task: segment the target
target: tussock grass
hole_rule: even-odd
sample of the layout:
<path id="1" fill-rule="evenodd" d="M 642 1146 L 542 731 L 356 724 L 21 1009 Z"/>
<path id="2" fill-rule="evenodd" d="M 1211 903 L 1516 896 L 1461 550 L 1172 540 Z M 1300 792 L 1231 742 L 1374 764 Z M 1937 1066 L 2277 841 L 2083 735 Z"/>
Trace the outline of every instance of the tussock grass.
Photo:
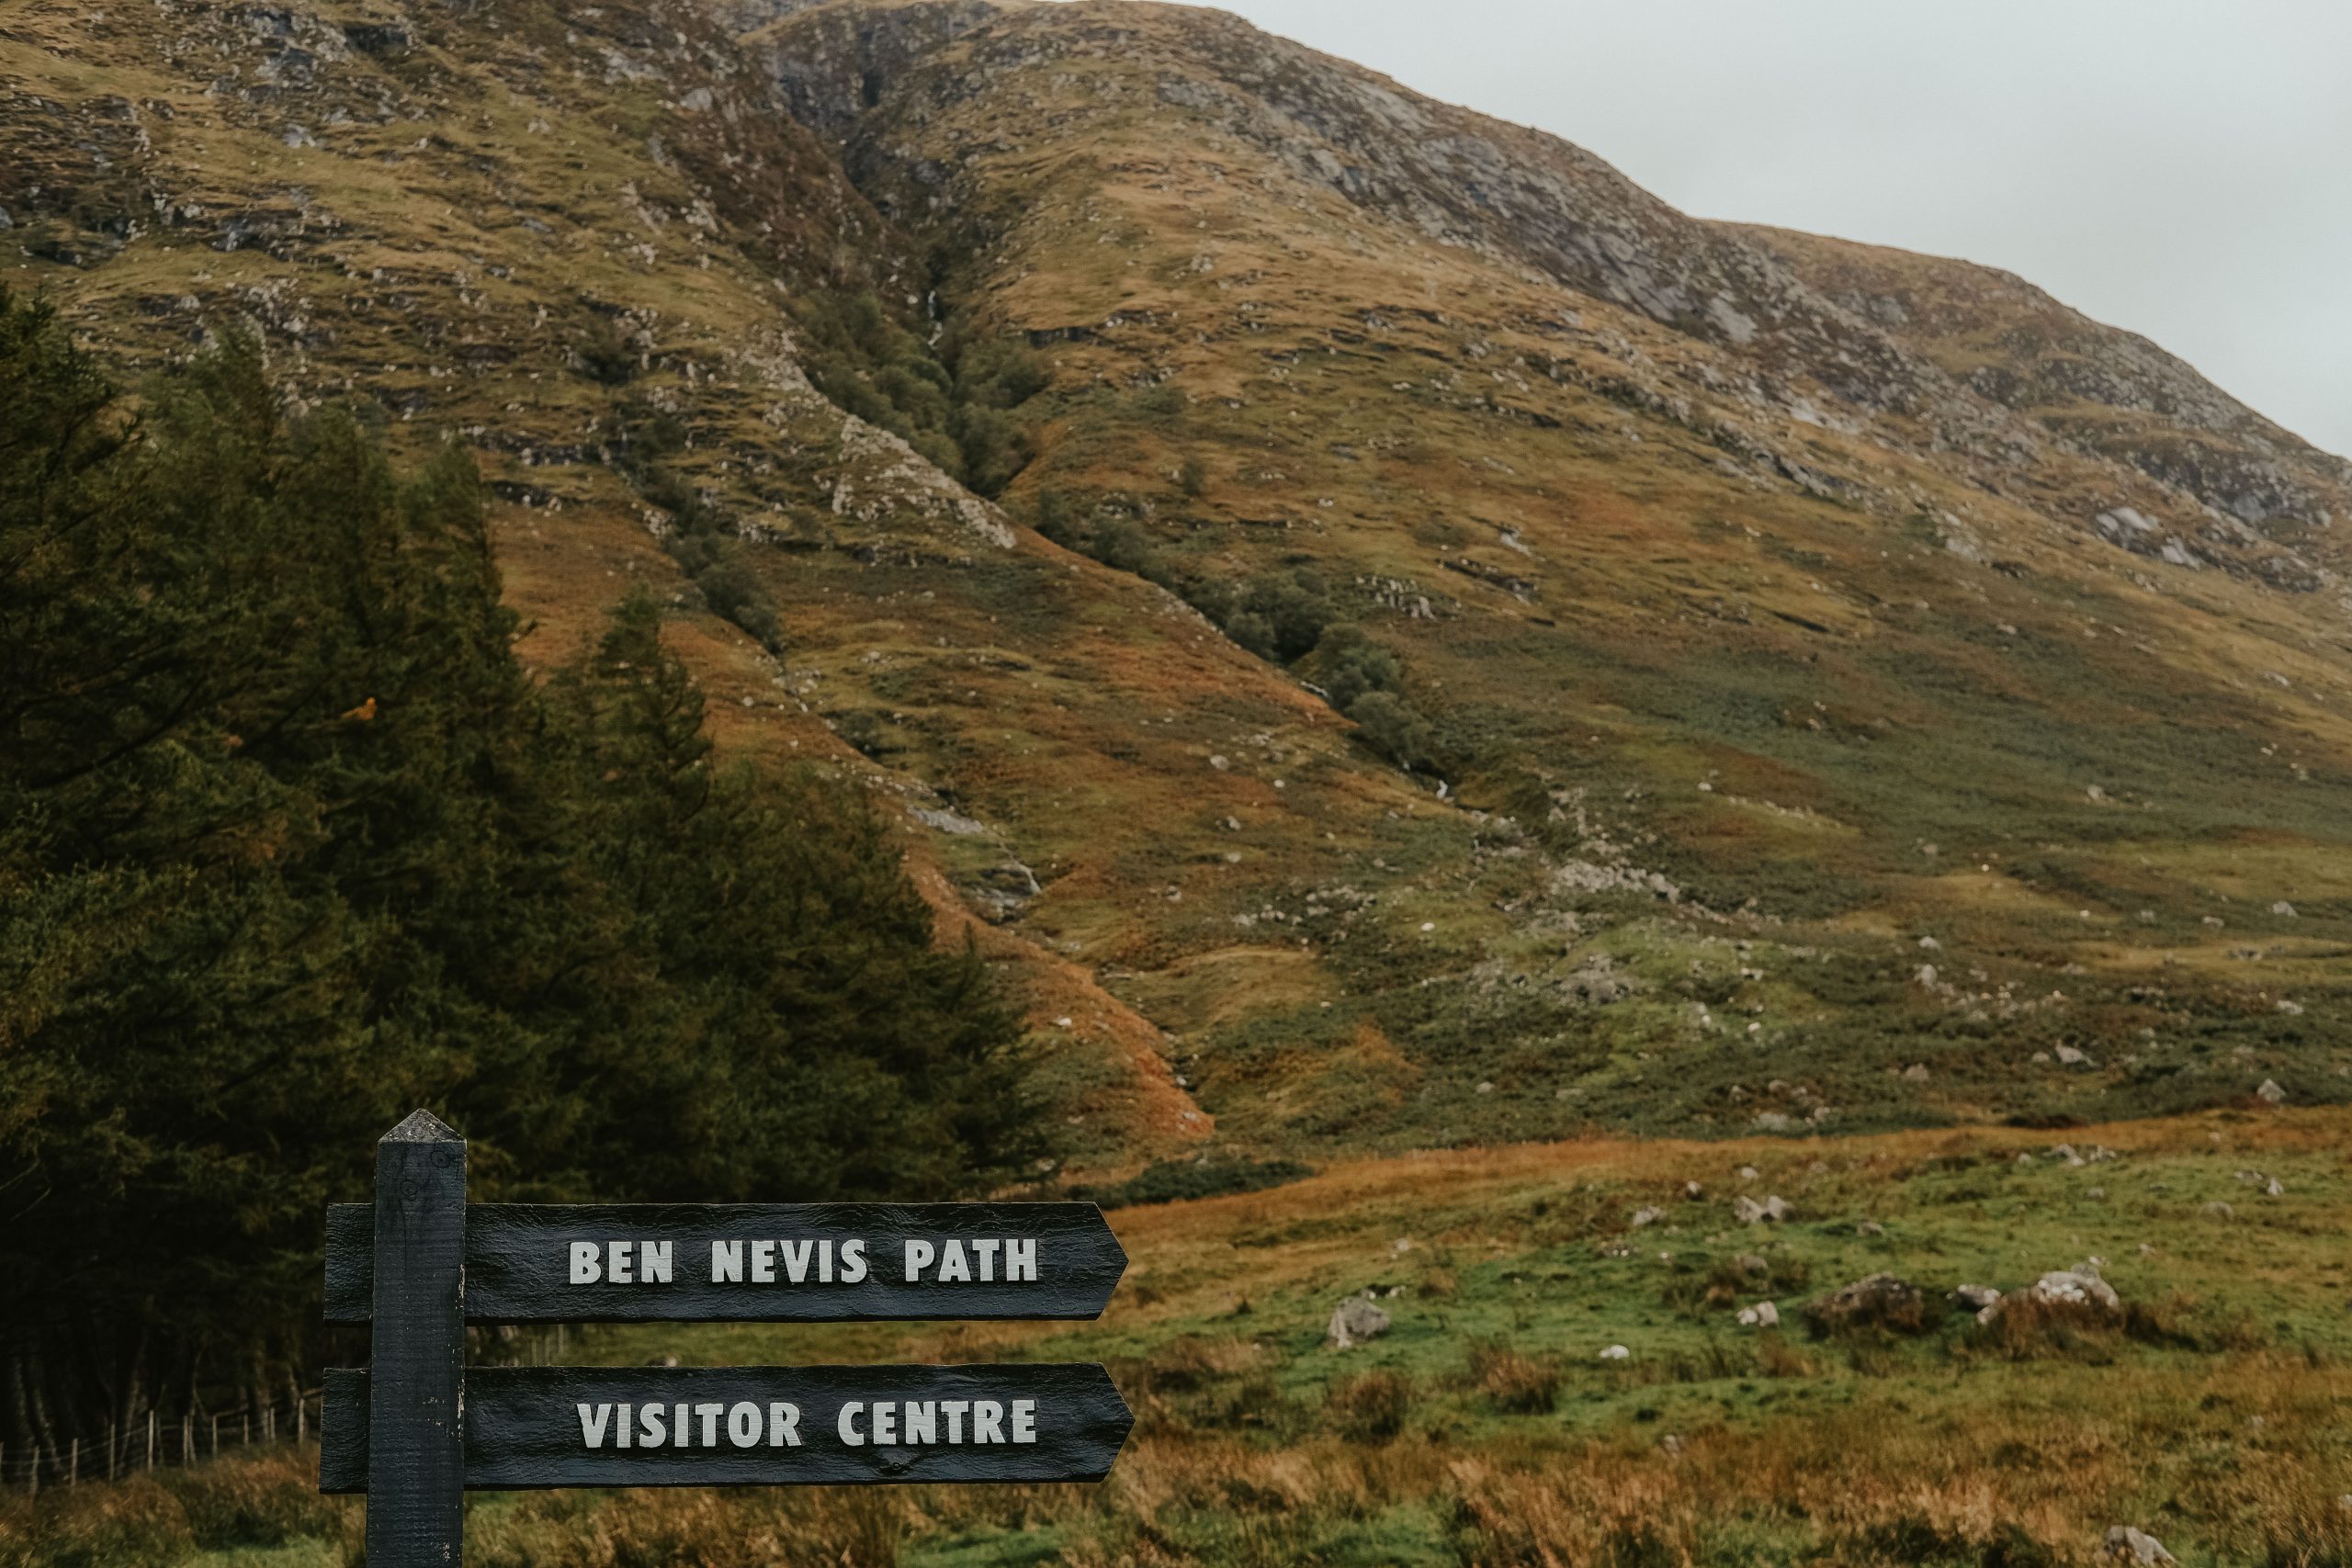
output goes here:
<path id="1" fill-rule="evenodd" d="M 513 1568 L 815 1563 L 934 1568 L 1326 1564 L 2090 1564 L 2109 1525 L 2139 1524 L 2187 1562 L 2319 1565 L 2347 1561 L 2352 1336 L 2338 1237 L 2352 1216 L 2343 1112 L 2311 1111 L 2073 1130 L 2121 1157 L 2082 1168 L 2014 1155 L 2046 1150 L 2052 1134 L 2012 1128 L 1733 1145 L 1601 1142 L 1351 1162 L 1275 1190 L 1122 1212 L 1115 1222 L 1148 1292 L 1123 1292 L 1099 1325 L 631 1326 L 588 1336 L 582 1356 L 626 1366 L 662 1349 L 706 1363 L 847 1359 L 1106 1359 L 1139 1417 L 1126 1452 L 1103 1486 L 482 1496 L 470 1506 L 469 1556 Z M 0 1498 L 0 1568 L 54 1562 L 174 1568 L 234 1549 L 295 1552 L 305 1568 L 355 1563 L 356 1506 L 314 1496 L 307 1466 L 283 1454 L 117 1485 Z M 1709 1302 L 1704 1287 L 1724 1259 L 1757 1259 L 1788 1315 L 1804 1298 L 1885 1269 L 1937 1295 L 1963 1280 L 2009 1289 L 2095 1253 L 2125 1304 L 2108 1317 L 2017 1303 L 1983 1328 L 1961 1312 L 1918 1334 L 1829 1338 L 1736 1325 L 1736 1310 L 1765 1296 L 1750 1263 L 1732 1301 Z M 1368 1287 L 1396 1287 L 1390 1333 L 1340 1354 L 1322 1336 L 1333 1300 Z M 1767 1234 L 1729 1221 L 1729 1196 L 1752 1185 L 1784 1194 L 1798 1215 Z M 1623 1203 L 1692 1181 L 1707 1189 L 1625 1245 Z M 2255 1195 L 2234 1174 L 2251 1166 L 2278 1176 L 2285 1198 Z M 1885 1235 L 1860 1237 L 1845 1214 L 1885 1215 Z M 2221 1190 L 2239 1205 L 2231 1224 L 2200 1211 Z M 1411 1282 L 1442 1269 L 1453 1288 L 1428 1295 Z"/>

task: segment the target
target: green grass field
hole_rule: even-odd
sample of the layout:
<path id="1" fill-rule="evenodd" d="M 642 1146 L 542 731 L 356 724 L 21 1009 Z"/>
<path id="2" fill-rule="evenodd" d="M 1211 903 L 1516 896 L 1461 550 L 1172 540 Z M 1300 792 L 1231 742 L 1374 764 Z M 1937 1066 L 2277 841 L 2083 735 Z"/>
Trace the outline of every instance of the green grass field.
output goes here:
<path id="1" fill-rule="evenodd" d="M 1139 1418 L 1113 1479 L 1094 1487 L 508 1495 L 473 1500 L 469 1561 L 503 1565 L 805 1562 L 910 1568 L 1021 1564 L 2087 1563 L 2109 1526 L 2139 1526 L 2188 1563 L 2342 1563 L 2352 1546 L 2352 1439 L 2338 1414 L 2352 1387 L 2352 1266 L 2339 1244 L 2352 1204 L 2342 1112 L 2285 1110 L 2044 1132 L 1976 1130 L 1713 1144 L 1600 1141 L 1354 1161 L 1260 1193 L 1114 1212 L 1134 1262 L 1110 1313 L 1092 1325 L 645 1325 L 571 1334 L 565 1359 L 626 1365 L 673 1355 L 689 1365 L 857 1359 L 1103 1359 Z M 345 1562 L 356 1551 L 356 1505 L 311 1496 L 300 1461 L 287 1454 L 0 1504 L 0 1563 L 304 1565 Z M 2119 1316 L 2015 1312 L 1990 1328 L 1943 1299 L 1962 1283 L 2012 1290 L 2096 1256 L 2123 1303 Z M 1838 1286 L 1884 1271 L 1918 1285 L 1930 1307 L 1925 1323 L 1817 1332 L 1803 1309 Z M 1342 1352 L 1324 1338 L 1333 1306 L 1366 1290 L 1393 1322 L 1387 1334 Z M 1734 1201 L 1779 1195 L 1794 1210 L 1785 1223 L 1737 1224 Z M 1771 1300 L 1780 1327 L 1742 1326 L 1738 1311 Z"/>

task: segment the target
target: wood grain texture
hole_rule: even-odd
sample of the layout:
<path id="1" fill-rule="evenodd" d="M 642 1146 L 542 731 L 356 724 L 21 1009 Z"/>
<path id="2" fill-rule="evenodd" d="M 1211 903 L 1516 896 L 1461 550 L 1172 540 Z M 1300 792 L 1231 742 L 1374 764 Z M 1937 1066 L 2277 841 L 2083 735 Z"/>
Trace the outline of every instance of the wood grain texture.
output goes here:
<path id="1" fill-rule="evenodd" d="M 1126 1265 L 1125 1255 L 1096 1204 L 1064 1203 L 690 1205 L 471 1205 L 466 1223 L 466 1312 L 473 1322 L 811 1321 L 1093 1318 L 1102 1312 Z M 870 1272 L 860 1284 L 792 1282 L 753 1283 L 712 1283 L 709 1258 L 712 1240 L 796 1240 L 865 1241 Z M 904 1282 L 902 1245 L 909 1238 L 1034 1238 L 1038 1264 L 1035 1281 Z M 367 1322 L 373 1304 L 371 1213 L 366 1205 L 334 1205 L 327 1215 L 327 1319 L 331 1323 Z M 568 1258 L 572 1241 L 668 1241 L 672 1247 L 673 1283 L 570 1283 Z"/>
<path id="2" fill-rule="evenodd" d="M 370 1568 L 456 1568 L 461 1559 L 464 1414 L 464 1288 L 466 1145 L 457 1134 L 421 1110 L 386 1134 L 378 1145 L 373 1233 L 373 1326 L 367 1427 L 370 1461 L 366 1536 Z"/>
<path id="3" fill-rule="evenodd" d="M 1092 1482 L 1107 1474 L 1132 1425 L 1132 1416 L 1102 1367 L 1082 1363 L 1001 1366 L 852 1366 L 709 1368 L 474 1368 L 469 1373 L 465 1431 L 465 1485 L 473 1489 L 693 1485 Z M 722 1431 L 717 1446 L 616 1449 L 609 1428 L 598 1449 L 585 1447 L 579 1405 L 655 1404 L 668 1414 L 678 1404 L 754 1403 L 763 1412 L 778 1400 L 797 1405 L 800 1447 L 784 1447 L 733 1448 Z M 1035 1442 L 1027 1444 L 850 1446 L 839 1436 L 838 1420 L 844 1402 L 976 1400 L 1036 1400 Z M 368 1451 L 330 1438 L 322 1448 L 322 1490 L 345 1493 L 366 1488 L 372 1472 Z M 368 1398 L 366 1373 L 339 1372 L 327 1381 L 328 1432 L 356 1428 L 356 1422 L 337 1422 L 335 1405 L 358 1406 Z"/>

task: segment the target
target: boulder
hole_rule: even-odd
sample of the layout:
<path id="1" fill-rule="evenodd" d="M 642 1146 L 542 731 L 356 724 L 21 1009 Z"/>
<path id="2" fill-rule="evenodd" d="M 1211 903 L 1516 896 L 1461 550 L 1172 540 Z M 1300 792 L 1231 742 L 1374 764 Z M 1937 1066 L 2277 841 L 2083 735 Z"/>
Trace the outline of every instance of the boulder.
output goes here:
<path id="1" fill-rule="evenodd" d="M 1645 1206 L 1634 1213 L 1630 1224 L 1634 1228 L 1643 1228 L 1661 1222 L 1667 1217 L 1665 1209 L 1654 1206 Z"/>
<path id="2" fill-rule="evenodd" d="M 2255 1092 L 2256 1098 L 2266 1104 L 2275 1106 L 2283 1103 L 2287 1098 L 2286 1091 L 2274 1079 L 2266 1077 Z"/>
<path id="3" fill-rule="evenodd" d="M 2002 1292 L 1996 1288 L 1974 1284 L 1962 1284 L 1951 1292 L 1951 1299 L 1954 1303 L 1970 1311 L 1981 1314 L 1995 1306 L 2002 1299 Z"/>
<path id="4" fill-rule="evenodd" d="M 2118 1317 L 2122 1314 L 2122 1304 L 2117 1292 L 2099 1276 L 2098 1259 L 2090 1259 L 2072 1269 L 2043 1273 L 2028 1292 L 2033 1300 L 2046 1304 L 2081 1307 Z"/>
<path id="5" fill-rule="evenodd" d="M 1332 1348 L 1344 1350 L 1389 1332 L 1391 1321 L 1387 1314 L 1373 1303 L 1368 1294 L 1359 1294 L 1344 1299 L 1333 1312 L 1327 1332 Z"/>
<path id="6" fill-rule="evenodd" d="M 1767 1301 L 1742 1310 L 1737 1315 L 1737 1321 L 1741 1325 L 1761 1327 L 1778 1327 L 1781 1317 L 1776 1303 Z"/>
<path id="7" fill-rule="evenodd" d="M 1941 1314 L 1941 1307 L 1914 1284 L 1890 1273 L 1881 1272 L 1849 1283 L 1809 1303 L 1804 1311 L 1814 1329 L 1823 1333 L 1872 1327 L 1901 1333 L 1925 1332 Z"/>
<path id="8" fill-rule="evenodd" d="M 1738 1198 L 1734 1204 L 1734 1216 L 1740 1224 L 1781 1223 L 1791 1218 L 1793 1213 L 1792 1207 L 1776 1194 L 1759 1203 L 1747 1197 Z"/>
<path id="9" fill-rule="evenodd" d="M 2131 1526 L 2115 1526 L 2105 1536 L 2104 1555 L 2111 1562 L 2142 1565 L 2162 1565 L 2177 1563 L 2177 1559 L 2154 1538 Z"/>
<path id="10" fill-rule="evenodd" d="M 1629 1359 L 1631 1355 L 1630 1348 L 1621 1344 L 1614 1344 L 1602 1348 L 1598 1354 L 1598 1359 L 1609 1361 L 1621 1361 Z"/>

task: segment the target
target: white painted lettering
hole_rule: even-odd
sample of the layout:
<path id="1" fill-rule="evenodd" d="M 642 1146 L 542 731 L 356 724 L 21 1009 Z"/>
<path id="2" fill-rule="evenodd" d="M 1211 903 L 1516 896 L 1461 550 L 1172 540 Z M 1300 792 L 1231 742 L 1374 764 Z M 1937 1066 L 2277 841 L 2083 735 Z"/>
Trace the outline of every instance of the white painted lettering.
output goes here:
<path id="1" fill-rule="evenodd" d="M 711 1245 L 711 1282 L 739 1282 L 742 1280 L 743 1248 L 741 1241 L 714 1240 Z"/>
<path id="2" fill-rule="evenodd" d="M 973 1250 L 978 1259 L 978 1279 L 983 1281 L 991 1281 L 995 1279 L 994 1267 L 998 1249 L 1001 1244 L 997 1239 L 976 1239 L 972 1244 Z"/>
<path id="3" fill-rule="evenodd" d="M 903 1406 L 904 1441 L 908 1446 L 937 1442 L 936 1404 L 930 1401 L 909 1401 Z"/>
<path id="4" fill-rule="evenodd" d="M 781 1244 L 788 1280 L 795 1284 L 806 1281 L 813 1255 L 814 1243 L 808 1241 L 794 1242 L 786 1239 Z"/>
<path id="5" fill-rule="evenodd" d="M 761 1411 L 755 1402 L 737 1402 L 727 1411 L 727 1427 L 729 1440 L 737 1448 L 750 1448 L 757 1445 L 761 1432 Z"/>
<path id="6" fill-rule="evenodd" d="M 1005 1259 L 1005 1277 L 1008 1281 L 1024 1280 L 1034 1282 L 1037 1280 L 1036 1242 L 1034 1238 L 1023 1239 L 1009 1239 L 1004 1243 Z"/>
<path id="7" fill-rule="evenodd" d="M 693 1446 L 688 1415 L 689 1405 L 682 1402 L 674 1404 L 672 1431 L 672 1447 L 684 1448 Z"/>
<path id="8" fill-rule="evenodd" d="M 570 1244 L 571 1267 L 570 1271 L 570 1281 L 574 1284 L 596 1283 L 601 1276 L 598 1245 L 593 1241 L 576 1241 Z"/>
<path id="9" fill-rule="evenodd" d="M 1011 1419 L 1012 1440 L 1015 1444 L 1035 1444 L 1037 1440 L 1035 1424 L 1035 1401 L 1032 1399 L 1017 1399 L 1012 1402 Z"/>
<path id="10" fill-rule="evenodd" d="M 940 1407 L 947 1414 L 949 1429 L 949 1443 L 959 1444 L 964 1441 L 963 1432 L 964 1416 L 971 1402 L 960 1400 L 944 1400 L 940 1402 Z"/>
<path id="11" fill-rule="evenodd" d="M 633 1270 L 632 1244 L 626 1241 L 616 1241 L 609 1244 L 608 1276 L 613 1282 L 621 1283 L 635 1282 Z"/>
<path id="12" fill-rule="evenodd" d="M 583 1402 L 577 1405 L 582 1427 L 583 1442 L 586 1449 L 601 1448 L 614 1410 L 610 1403 L 593 1405 Z"/>
<path id="13" fill-rule="evenodd" d="M 872 1439 L 876 1445 L 896 1446 L 898 1442 L 897 1419 L 897 1405 L 894 1401 L 878 1402 L 873 1406 L 871 1424 Z"/>
<path id="14" fill-rule="evenodd" d="M 970 1282 L 971 1275 L 963 1245 L 959 1240 L 951 1238 L 945 1241 L 937 1276 L 938 1282 Z"/>
<path id="15" fill-rule="evenodd" d="M 1002 1443 L 1003 1439 L 1001 1426 L 1003 1407 L 996 1401 L 983 1399 L 974 1402 L 973 1416 L 973 1441 L 977 1444 Z"/>
<path id="16" fill-rule="evenodd" d="M 664 1446 L 667 1438 L 662 1407 L 649 1403 L 639 1411 L 639 1447 L 659 1448 Z"/>
<path id="17" fill-rule="evenodd" d="M 718 1422 L 727 1409 L 723 1403 L 705 1403 L 695 1405 L 695 1412 L 702 1417 L 700 1443 L 705 1447 L 715 1447 L 718 1443 Z"/>
<path id="18" fill-rule="evenodd" d="M 858 1284 L 866 1278 L 867 1267 L 865 1256 L 865 1242 L 861 1239 L 845 1240 L 842 1247 L 842 1283 Z"/>
<path id="19" fill-rule="evenodd" d="M 785 1402 L 775 1402 L 769 1405 L 769 1447 L 801 1447 L 801 1439 L 797 1429 L 799 1412 L 796 1404 Z"/>
<path id="20" fill-rule="evenodd" d="M 775 1280 L 775 1264 L 776 1243 L 771 1239 L 759 1239 L 752 1242 L 751 1280 L 756 1283 L 772 1283 Z"/>
<path id="21" fill-rule="evenodd" d="M 919 1280 L 924 1269 L 928 1268 L 936 1258 L 936 1250 L 929 1241 L 910 1236 L 905 1243 L 904 1276 L 907 1282 L 913 1282 Z"/>
<path id="22" fill-rule="evenodd" d="M 639 1244 L 639 1274 L 642 1283 L 672 1283 L 672 1243 L 668 1241 L 647 1241 Z"/>
<path id="23" fill-rule="evenodd" d="M 617 1405 L 617 1419 L 616 1425 L 616 1447 L 624 1450 L 632 1448 L 632 1405 L 624 1403 Z"/>
<path id="24" fill-rule="evenodd" d="M 864 1409 L 863 1402 L 853 1401 L 844 1403 L 839 1414 L 837 1424 L 837 1431 L 842 1442 L 852 1447 L 864 1446 L 865 1439 L 855 1427 L 856 1417 Z"/>
<path id="25" fill-rule="evenodd" d="M 819 1241 L 820 1261 L 820 1280 L 823 1282 L 832 1282 L 832 1242 L 829 1238 Z"/>

